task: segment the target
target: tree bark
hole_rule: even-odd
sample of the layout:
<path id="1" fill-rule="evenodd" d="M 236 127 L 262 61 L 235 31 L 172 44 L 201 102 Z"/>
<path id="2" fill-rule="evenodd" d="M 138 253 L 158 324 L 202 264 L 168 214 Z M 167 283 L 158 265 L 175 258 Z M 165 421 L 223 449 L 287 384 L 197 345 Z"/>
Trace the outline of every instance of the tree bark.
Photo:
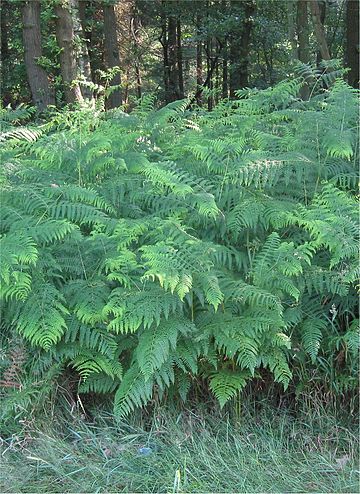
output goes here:
<path id="1" fill-rule="evenodd" d="M 1 61 L 0 82 L 0 86 L 3 90 L 2 95 L 2 100 L 4 105 L 6 106 L 8 101 L 6 100 L 8 99 L 6 94 L 4 94 L 4 88 L 7 87 L 9 68 L 10 55 L 8 31 L 9 27 L 9 8 L 10 6 L 8 1 L 3 0 L 0 6 L 0 12 L 1 34 Z"/>
<path id="2" fill-rule="evenodd" d="M 184 86 L 183 65 L 182 49 L 181 38 L 181 23 L 179 18 L 178 17 L 177 24 L 177 57 L 178 73 L 179 91 L 181 100 L 185 97 Z"/>
<path id="3" fill-rule="evenodd" d="M 244 0 L 241 4 L 244 9 L 244 20 L 240 36 L 237 32 L 232 35 L 230 46 L 230 65 L 233 69 L 230 74 L 230 97 L 234 98 L 236 90 L 248 86 L 248 71 L 249 63 L 250 43 L 251 33 L 253 25 L 253 16 L 256 10 L 256 5 L 254 0 Z M 240 3 L 235 0 L 230 3 L 236 9 Z"/>
<path id="4" fill-rule="evenodd" d="M 177 54 L 177 43 L 176 22 L 176 18 L 173 16 L 169 16 L 168 21 L 168 56 L 169 78 L 169 89 L 167 101 L 169 102 L 174 101 L 181 98 L 179 84 L 179 76 Z"/>
<path id="5" fill-rule="evenodd" d="M 303 64 L 308 64 L 310 60 L 309 39 L 309 26 L 308 17 L 307 0 L 298 0 L 297 7 L 297 23 L 298 45 L 298 58 Z M 309 100 L 310 90 L 308 83 L 301 88 L 300 93 L 300 97 L 304 100 Z"/>
<path id="6" fill-rule="evenodd" d="M 25 63 L 28 80 L 31 91 L 33 103 L 37 106 L 39 110 L 43 110 L 49 105 L 55 104 L 55 100 L 54 95 L 50 88 L 47 74 L 45 70 L 38 64 L 37 60 L 42 56 L 41 41 L 40 18 L 40 1 L 34 0 L 24 3 L 23 8 L 23 35 Z"/>
<path id="7" fill-rule="evenodd" d="M 222 97 L 224 98 L 228 98 L 228 63 L 227 46 L 225 46 L 224 51 L 222 67 Z"/>
<path id="8" fill-rule="evenodd" d="M 136 82 L 136 89 L 137 97 L 141 99 L 142 93 L 142 84 L 140 67 L 139 58 L 138 33 L 138 15 L 134 8 L 132 17 L 130 21 L 131 27 L 131 32 L 133 40 L 134 52 L 135 58 L 134 62 Z"/>
<path id="9" fill-rule="evenodd" d="M 212 52 L 212 40 L 210 36 L 207 41 L 206 45 L 207 67 L 207 75 L 206 79 L 207 87 L 209 88 L 210 92 L 207 103 L 208 103 L 208 110 L 211 111 L 213 107 L 213 100 L 212 96 L 211 91 L 213 88 L 213 73 L 215 70 L 216 65 L 213 63 Z"/>
<path id="10" fill-rule="evenodd" d="M 107 68 L 110 69 L 116 67 L 120 67 L 120 59 L 117 29 L 117 19 L 114 5 L 104 5 L 104 40 L 105 62 Z M 108 108 L 112 108 L 119 107 L 122 103 L 122 98 L 120 89 L 116 89 L 109 97 L 107 102 Z M 121 85 L 121 77 L 119 71 L 111 81 L 111 86 Z"/>
<path id="11" fill-rule="evenodd" d="M 321 13 L 318 2 L 317 0 L 309 2 L 310 8 L 314 29 L 315 36 L 318 44 L 320 53 L 323 60 L 330 60 L 330 55 L 328 47 L 324 28 L 323 24 L 321 20 Z"/>
<path id="12" fill-rule="evenodd" d="M 74 40 L 74 29 L 73 18 L 69 9 L 66 4 L 59 4 L 55 6 L 56 20 L 56 34 L 57 42 L 61 50 L 60 53 L 60 63 L 61 73 L 64 85 L 65 99 L 67 103 L 83 102 L 83 96 L 78 82 L 73 82 L 78 80 L 78 69 L 75 51 Z"/>
<path id="13" fill-rule="evenodd" d="M 203 72 L 202 49 L 202 42 L 200 38 L 200 33 L 201 19 L 199 15 L 197 15 L 196 23 L 197 37 L 198 37 L 196 47 L 196 76 L 197 90 L 202 86 L 203 82 Z M 200 92 L 197 99 L 197 103 L 200 107 L 202 103 L 201 93 Z"/>
<path id="14" fill-rule="evenodd" d="M 288 0 L 287 5 L 288 32 L 291 49 L 291 56 L 293 60 L 297 60 L 297 43 L 296 38 L 295 15 L 295 1 L 293 0 Z"/>
<path id="15" fill-rule="evenodd" d="M 348 81 L 351 86 L 355 88 L 359 88 L 359 4 L 358 0 L 347 0 L 346 11 L 346 62 L 350 70 L 348 74 Z"/>
<path id="16" fill-rule="evenodd" d="M 168 44 L 169 46 L 168 37 L 167 23 L 166 10 L 166 1 L 162 0 L 160 15 L 161 15 L 161 33 L 159 39 L 163 49 L 163 78 L 165 98 L 166 102 L 168 102 L 169 94 L 169 55 Z"/>
<path id="17" fill-rule="evenodd" d="M 8 15 L 10 6 L 8 1 L 3 0 L 0 6 L 0 12 L 1 34 L 1 63 L 7 62 L 9 58 L 9 48 L 8 25 Z"/>
<path id="18" fill-rule="evenodd" d="M 94 98 L 93 91 L 90 86 L 92 79 L 91 67 L 87 42 L 84 32 L 83 26 L 81 21 L 81 17 L 84 16 L 84 2 L 79 2 L 79 0 L 70 0 L 70 4 L 72 9 L 72 15 L 74 27 L 74 35 L 77 40 L 78 49 L 77 54 L 78 64 L 80 75 L 85 84 L 80 86 L 81 91 L 84 99 L 88 100 L 94 103 Z M 82 4 L 80 9 L 80 3 Z"/>

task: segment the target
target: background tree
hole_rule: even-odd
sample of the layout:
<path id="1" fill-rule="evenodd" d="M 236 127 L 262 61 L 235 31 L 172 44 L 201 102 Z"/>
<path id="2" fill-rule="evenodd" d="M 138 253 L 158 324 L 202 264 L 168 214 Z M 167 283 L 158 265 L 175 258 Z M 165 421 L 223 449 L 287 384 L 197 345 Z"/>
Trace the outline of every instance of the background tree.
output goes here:
<path id="1" fill-rule="evenodd" d="M 324 71 L 322 60 L 336 72 L 327 80 L 332 81 L 339 73 L 333 69 L 339 62 L 328 63 L 331 57 L 350 67 L 349 80 L 355 87 L 358 75 L 358 2 L 342 0 L 311 1 L 307 0 L 166 0 L 53 0 L 49 2 L 29 2 L 41 4 L 38 26 L 43 43 L 40 52 L 43 84 L 46 75 L 55 89 L 57 106 L 76 101 L 92 100 L 94 85 L 112 85 L 118 87 L 107 100 L 107 109 L 124 104 L 130 109 L 142 94 L 155 93 L 160 104 L 187 97 L 198 104 L 206 103 L 210 109 L 223 97 L 234 97 L 236 90 L 247 86 L 265 88 L 300 71 L 308 79 L 308 87 L 301 88 L 301 97 L 307 100 L 316 78 L 314 70 Z M 27 3 L 22 0 L 6 0 L 1 3 L 2 49 L 2 103 L 29 102 L 30 73 L 25 72 L 25 53 L 28 60 L 29 44 L 22 35 L 23 29 L 22 11 Z M 120 71 L 113 71 L 114 67 L 120 67 Z"/>
<path id="2" fill-rule="evenodd" d="M 75 0 L 69 0 L 69 3 L 63 1 L 55 6 L 56 22 L 56 37 L 60 50 L 60 63 L 61 73 L 64 85 L 65 99 L 67 103 L 79 102 L 83 102 L 83 97 L 78 80 L 79 74 L 75 46 L 74 18 L 76 15 Z"/>
<path id="3" fill-rule="evenodd" d="M 356 0 L 347 0 L 346 11 L 346 61 L 350 71 L 348 75 L 348 81 L 350 85 L 356 88 L 359 88 L 359 12 L 359 2 Z"/>
<path id="4" fill-rule="evenodd" d="M 104 18 L 104 52 L 105 64 L 107 69 L 118 69 L 111 81 L 110 86 L 120 86 L 121 82 L 120 69 L 121 64 L 120 61 L 120 54 L 118 36 L 118 30 L 117 13 L 113 4 L 105 4 L 103 8 Z M 108 108 L 114 108 L 121 105 L 122 103 L 121 91 L 119 87 L 111 93 L 108 99 Z"/>
<path id="5" fill-rule="evenodd" d="M 42 54 L 41 41 L 40 16 L 40 0 L 29 1 L 24 2 L 22 10 L 23 28 L 24 54 L 25 63 L 28 80 L 34 105 L 40 110 L 44 110 L 49 105 L 53 105 L 55 101 L 53 92 L 49 85 L 48 75 L 44 69 L 40 66 Z M 5 61 L 8 54 L 7 44 L 3 44 L 6 49 L 5 54 Z"/>

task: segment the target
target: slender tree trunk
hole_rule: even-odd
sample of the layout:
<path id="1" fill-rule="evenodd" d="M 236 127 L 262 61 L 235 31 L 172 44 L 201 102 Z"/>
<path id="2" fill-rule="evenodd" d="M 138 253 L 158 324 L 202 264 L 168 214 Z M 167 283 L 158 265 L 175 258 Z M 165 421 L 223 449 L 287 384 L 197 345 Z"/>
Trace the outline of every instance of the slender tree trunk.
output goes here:
<path id="1" fill-rule="evenodd" d="M 181 23 L 179 18 L 178 17 L 177 24 L 177 60 L 178 70 L 179 90 L 179 94 L 182 100 L 185 96 L 184 86 L 183 65 L 182 49 L 181 38 Z"/>
<path id="2" fill-rule="evenodd" d="M 134 50 L 134 58 L 135 58 L 134 62 L 136 82 L 136 89 L 137 97 L 141 99 L 142 93 L 142 84 L 140 66 L 139 59 L 139 55 L 140 49 L 139 51 L 138 36 L 138 17 L 137 12 L 133 8 L 133 15 L 130 21 L 131 27 L 131 32 L 133 40 Z"/>
<path id="3" fill-rule="evenodd" d="M 297 58 L 297 43 L 296 38 L 295 15 L 295 8 L 296 2 L 293 0 L 288 0 L 287 5 L 288 32 L 291 49 L 291 58 L 294 60 L 298 59 Z"/>
<path id="4" fill-rule="evenodd" d="M 9 8 L 10 6 L 8 1 L 3 0 L 0 6 L 0 12 L 1 34 L 1 60 L 2 64 L 8 61 L 9 57 L 9 45 L 8 28 L 9 28 L 8 24 L 8 20 Z"/>
<path id="5" fill-rule="evenodd" d="M 215 69 L 215 89 L 216 89 L 214 97 L 214 104 L 217 105 L 219 101 L 219 93 L 220 87 L 222 87 L 220 83 L 220 65 L 221 64 L 217 63 Z M 216 40 L 215 43 L 215 53 L 219 53 L 220 51 L 218 40 Z"/>
<path id="6" fill-rule="evenodd" d="M 9 8 L 10 6 L 8 1 L 3 0 L 0 6 L 0 12 L 1 34 L 1 41 L 0 74 L 0 88 L 4 88 L 3 89 L 2 99 L 5 107 L 7 103 L 7 95 L 4 94 L 4 89 L 7 85 L 8 80 L 9 68 L 10 54 L 8 34 L 9 24 Z"/>
<path id="7" fill-rule="evenodd" d="M 242 5 L 244 9 L 244 20 L 240 37 L 238 32 L 232 34 L 230 46 L 230 64 L 233 69 L 230 75 L 230 97 L 234 98 L 236 89 L 244 88 L 248 86 L 248 75 L 250 46 L 250 41 L 253 24 L 253 16 L 256 10 L 256 4 L 254 0 L 245 0 L 239 5 Z M 235 10 L 238 8 L 239 2 L 233 0 L 231 3 Z"/>
<path id="8" fill-rule="evenodd" d="M 179 79 L 179 74 L 177 61 L 177 41 L 176 24 L 176 20 L 174 16 L 169 16 L 168 21 L 168 51 L 169 73 L 169 90 L 168 101 L 174 101 L 180 98 Z"/>
<path id="9" fill-rule="evenodd" d="M 203 82 L 203 73 L 202 46 L 202 42 L 200 38 L 200 32 L 201 20 L 199 15 L 198 15 L 196 20 L 197 36 L 198 37 L 196 47 L 196 76 L 197 90 L 202 86 Z M 201 93 L 199 93 L 199 95 L 197 99 L 197 103 L 199 106 L 202 104 L 202 100 Z"/>
<path id="10" fill-rule="evenodd" d="M 319 7 L 320 19 L 321 24 L 323 27 L 325 33 L 325 29 L 326 9 L 326 1 L 320 1 L 322 2 L 318 3 Z M 319 67 L 322 60 L 322 56 L 320 50 L 318 50 L 317 55 L 317 66 Z M 327 43 L 328 49 L 331 58 L 331 51 L 329 43 Z"/>
<path id="11" fill-rule="evenodd" d="M 73 23 L 74 27 L 74 35 L 76 40 L 77 50 L 77 57 L 80 76 L 85 83 L 80 86 L 83 98 L 94 103 L 94 99 L 93 90 L 91 89 L 92 77 L 90 60 L 87 42 L 81 20 L 81 15 L 84 15 L 83 8 L 84 10 L 83 1 L 79 2 L 79 0 L 71 0 L 70 2 L 72 10 Z M 80 10 L 80 3 L 82 4 Z"/>
<path id="12" fill-rule="evenodd" d="M 90 69 L 91 73 L 90 80 L 95 81 L 94 75 L 94 71 L 93 62 L 94 62 L 93 55 L 91 48 L 92 44 L 92 31 L 88 27 L 87 20 L 87 15 L 88 15 L 87 11 L 89 4 L 89 2 L 85 0 L 79 0 L 79 18 L 81 23 L 83 34 L 84 39 L 84 43 L 86 44 L 88 53 Z"/>
<path id="13" fill-rule="evenodd" d="M 49 104 L 55 104 L 54 95 L 50 89 L 47 73 L 40 65 L 39 67 L 37 60 L 42 56 L 41 41 L 40 18 L 40 1 L 39 0 L 28 1 L 23 4 L 23 35 L 25 63 L 28 80 L 32 95 L 33 102 L 37 106 L 39 110 L 44 110 Z"/>
<path id="14" fill-rule="evenodd" d="M 166 6 L 166 1 L 162 0 L 161 19 L 161 33 L 159 39 L 163 49 L 163 78 L 165 98 L 166 102 L 169 102 L 169 50 L 168 31 L 167 27 Z"/>
<path id="15" fill-rule="evenodd" d="M 297 7 L 297 22 L 298 44 L 298 58 L 302 63 L 307 64 L 310 62 L 309 35 L 309 28 L 308 15 L 307 0 L 298 0 Z M 300 95 L 303 100 L 308 100 L 310 92 L 309 85 L 307 84 L 302 87 L 300 91 Z"/>
<path id="16" fill-rule="evenodd" d="M 240 33 L 238 28 L 230 33 L 229 44 L 230 77 L 229 80 L 230 98 L 235 98 L 235 91 L 240 88 L 240 59 L 241 55 L 240 50 Z M 240 8 L 240 3 L 235 0 L 231 0 L 230 4 L 231 8 L 231 11 L 236 17 L 240 17 L 239 6 Z"/>
<path id="17" fill-rule="evenodd" d="M 211 92 L 212 88 L 213 90 L 213 74 L 215 67 L 212 62 L 213 62 L 212 55 L 212 40 L 210 37 L 207 41 L 206 45 L 207 65 L 207 78 L 206 76 L 207 86 Z M 208 110 L 211 111 L 213 107 L 213 101 L 211 93 L 210 94 L 208 98 Z"/>
<path id="18" fill-rule="evenodd" d="M 347 0 L 346 11 L 346 62 L 350 70 L 348 74 L 348 81 L 351 86 L 355 88 L 359 88 L 359 4 L 358 0 Z"/>
<path id="19" fill-rule="evenodd" d="M 114 5 L 104 5 L 104 47 L 106 68 L 110 69 L 116 67 L 120 67 L 120 59 L 118 39 L 117 28 L 117 19 Z M 117 89 L 112 92 L 107 101 L 108 108 L 112 108 L 119 107 L 122 103 L 122 98 L 120 89 Z M 121 84 L 121 77 L 119 71 L 111 81 L 111 86 L 116 86 Z"/>
<path id="20" fill-rule="evenodd" d="M 254 22 L 253 17 L 255 13 L 256 9 L 256 5 L 255 0 L 249 0 L 245 2 L 244 1 L 245 17 L 243 32 L 241 38 L 241 51 L 240 74 L 240 88 L 247 87 L 249 83 L 249 73 L 248 75 L 249 66 L 250 44 L 251 34 Z"/>
<path id="21" fill-rule="evenodd" d="M 78 82 L 73 82 L 78 80 L 78 69 L 74 43 L 75 39 L 73 18 L 71 12 L 66 4 L 55 4 L 56 22 L 56 34 L 57 42 L 61 50 L 60 53 L 60 63 L 61 73 L 64 85 L 65 99 L 67 103 L 83 102 L 83 96 Z"/>
<path id="22" fill-rule="evenodd" d="M 319 4 L 317 0 L 309 2 L 310 8 L 314 29 L 315 36 L 318 44 L 322 60 L 330 60 L 330 55 L 328 47 L 324 28 L 323 24 L 321 20 L 321 12 L 319 6 Z"/>
<path id="23" fill-rule="evenodd" d="M 224 51 L 222 66 L 222 97 L 224 98 L 228 98 L 228 61 L 227 46 L 225 46 Z"/>

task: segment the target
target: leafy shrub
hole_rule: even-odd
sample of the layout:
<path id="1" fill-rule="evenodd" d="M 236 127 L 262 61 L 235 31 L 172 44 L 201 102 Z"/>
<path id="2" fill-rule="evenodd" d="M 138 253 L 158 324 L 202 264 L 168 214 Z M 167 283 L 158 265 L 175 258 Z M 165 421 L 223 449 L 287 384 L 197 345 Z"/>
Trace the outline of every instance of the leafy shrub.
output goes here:
<path id="1" fill-rule="evenodd" d="M 340 80 L 332 90 L 305 103 L 298 100 L 299 81 L 288 81 L 269 89 L 240 91 L 237 101 L 223 101 L 211 112 L 187 109 L 188 101 L 178 101 L 156 111 L 148 96 L 130 116 L 117 110 L 105 114 L 87 110 L 54 115 L 52 121 L 32 130 L 34 138 L 24 139 L 21 133 L 4 136 L 1 223 L 1 281 L 3 341 L 9 351 L 19 335 L 33 349 L 24 372 L 33 383 L 52 370 L 69 366 L 79 374 L 79 392 L 115 392 L 114 411 L 120 417 L 153 398 L 175 393 L 184 400 L 196 375 L 207 382 L 222 407 L 266 367 L 286 389 L 293 376 L 312 371 L 334 392 L 355 388 L 358 343 L 355 283 L 357 272 L 357 212 L 354 192 L 358 157 L 356 93 Z M 304 374 L 299 384 L 306 385 Z"/>

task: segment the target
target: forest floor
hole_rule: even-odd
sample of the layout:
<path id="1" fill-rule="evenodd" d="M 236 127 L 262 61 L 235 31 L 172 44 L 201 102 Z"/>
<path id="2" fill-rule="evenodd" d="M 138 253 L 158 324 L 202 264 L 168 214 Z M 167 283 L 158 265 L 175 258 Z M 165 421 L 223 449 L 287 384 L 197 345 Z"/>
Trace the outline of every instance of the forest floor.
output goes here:
<path id="1" fill-rule="evenodd" d="M 297 418 L 278 410 L 243 412 L 238 423 L 224 415 L 197 412 L 189 409 L 176 414 L 161 409 L 156 411 L 148 422 L 132 419 L 133 424 L 115 422 L 111 416 L 101 411 L 95 412 L 92 418 L 85 420 L 79 414 L 44 422 L 41 427 L 27 423 L 23 434 L 13 436 L 2 443 L 0 493 L 55 493 L 74 492 L 98 493 L 102 492 L 213 493 L 265 493 L 352 493 L 359 492 L 358 435 L 356 428 L 322 412 Z"/>

